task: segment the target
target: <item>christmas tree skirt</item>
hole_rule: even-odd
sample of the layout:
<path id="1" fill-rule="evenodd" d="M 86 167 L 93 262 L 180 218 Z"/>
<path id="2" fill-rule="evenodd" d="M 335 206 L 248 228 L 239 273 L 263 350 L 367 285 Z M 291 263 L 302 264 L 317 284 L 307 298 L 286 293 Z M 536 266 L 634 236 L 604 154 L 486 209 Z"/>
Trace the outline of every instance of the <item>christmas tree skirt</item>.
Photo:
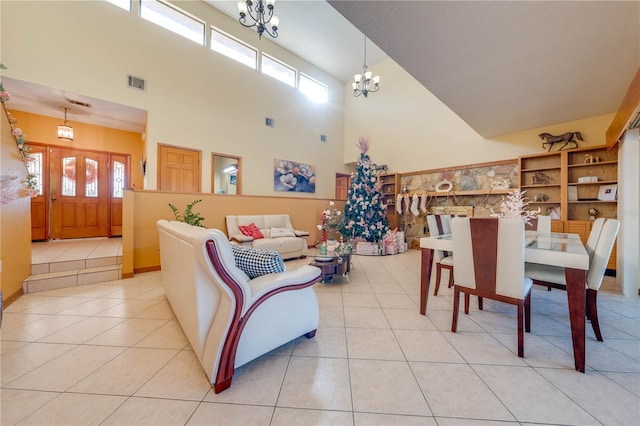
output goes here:
<path id="1" fill-rule="evenodd" d="M 405 251 L 403 242 L 403 250 L 401 251 L 395 246 L 378 245 L 378 243 L 372 242 L 358 242 L 353 253 L 353 254 L 360 255 L 376 256 L 381 255 L 388 255 L 397 254 Z"/>
<path id="2" fill-rule="evenodd" d="M 378 245 L 377 243 L 369 242 L 357 242 L 356 247 L 355 254 L 362 255 L 379 255 Z"/>

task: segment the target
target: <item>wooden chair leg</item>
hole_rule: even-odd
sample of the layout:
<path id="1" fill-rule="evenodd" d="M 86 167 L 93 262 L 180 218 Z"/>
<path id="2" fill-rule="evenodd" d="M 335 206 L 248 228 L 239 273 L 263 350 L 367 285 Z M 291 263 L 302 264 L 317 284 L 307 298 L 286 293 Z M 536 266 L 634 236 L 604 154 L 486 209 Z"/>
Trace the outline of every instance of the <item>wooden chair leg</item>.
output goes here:
<path id="1" fill-rule="evenodd" d="M 458 317 L 459 307 L 459 295 L 460 291 L 458 287 L 454 285 L 454 291 L 453 310 L 453 314 L 451 330 L 454 334 L 456 332 L 457 328 Z"/>
<path id="2" fill-rule="evenodd" d="M 517 328 L 518 332 L 518 356 L 522 358 L 524 355 L 524 329 L 523 331 L 524 325 L 524 305 L 522 301 L 519 301 L 517 305 L 517 316 L 518 324 Z"/>
<path id="3" fill-rule="evenodd" d="M 447 268 L 449 272 L 448 288 L 452 288 L 454 284 L 454 278 L 453 267 L 447 267 Z"/>
<path id="4" fill-rule="evenodd" d="M 531 326 L 531 311 L 530 307 L 531 299 L 531 293 L 529 292 L 525 298 L 524 301 L 525 326 L 525 331 L 530 334 Z"/>
<path id="5" fill-rule="evenodd" d="M 436 296 L 438 293 L 440 285 L 441 277 L 441 273 L 442 265 L 439 263 L 437 263 L 436 270 L 436 280 L 434 292 L 434 296 Z"/>
<path id="6" fill-rule="evenodd" d="M 600 329 L 599 324 L 597 310 L 597 290 L 587 289 L 587 295 L 586 299 L 587 303 L 586 309 L 588 317 L 590 320 L 597 340 L 602 342 L 603 340 Z"/>
<path id="7" fill-rule="evenodd" d="M 483 310 L 483 299 L 482 297 L 478 297 L 478 304 L 479 310 Z"/>
<path id="8" fill-rule="evenodd" d="M 464 310 L 465 314 L 469 315 L 469 305 L 470 297 L 469 293 L 465 292 L 464 291 L 464 295 L 465 305 Z"/>

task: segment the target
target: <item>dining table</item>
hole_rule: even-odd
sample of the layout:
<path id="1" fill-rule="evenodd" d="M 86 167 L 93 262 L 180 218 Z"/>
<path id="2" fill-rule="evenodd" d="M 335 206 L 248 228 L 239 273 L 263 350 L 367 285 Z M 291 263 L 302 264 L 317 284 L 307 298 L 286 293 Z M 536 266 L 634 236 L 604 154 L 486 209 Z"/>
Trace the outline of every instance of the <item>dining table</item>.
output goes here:
<path id="1" fill-rule="evenodd" d="M 535 231 L 525 231 L 525 262 L 555 266 L 564 268 L 566 280 L 566 289 L 573 347 L 575 370 L 585 373 L 585 330 L 586 274 L 589 268 L 589 256 L 578 234 L 556 233 L 539 233 Z M 435 250 L 453 252 L 453 241 L 452 234 L 420 238 L 421 258 L 421 279 L 420 314 L 425 315 L 427 306 Z"/>

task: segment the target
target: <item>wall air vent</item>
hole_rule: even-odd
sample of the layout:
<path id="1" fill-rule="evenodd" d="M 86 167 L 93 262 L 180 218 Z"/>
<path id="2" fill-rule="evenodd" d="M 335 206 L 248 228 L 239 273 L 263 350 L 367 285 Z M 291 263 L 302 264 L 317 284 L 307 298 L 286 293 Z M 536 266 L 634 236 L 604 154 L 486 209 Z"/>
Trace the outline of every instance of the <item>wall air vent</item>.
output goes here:
<path id="1" fill-rule="evenodd" d="M 128 85 L 129 87 L 141 90 L 146 91 L 146 80 L 145 80 L 141 78 L 129 75 L 128 76 Z"/>
<path id="2" fill-rule="evenodd" d="M 67 102 L 71 104 L 86 108 L 92 108 L 92 104 L 76 100 L 71 99 L 67 99 Z"/>

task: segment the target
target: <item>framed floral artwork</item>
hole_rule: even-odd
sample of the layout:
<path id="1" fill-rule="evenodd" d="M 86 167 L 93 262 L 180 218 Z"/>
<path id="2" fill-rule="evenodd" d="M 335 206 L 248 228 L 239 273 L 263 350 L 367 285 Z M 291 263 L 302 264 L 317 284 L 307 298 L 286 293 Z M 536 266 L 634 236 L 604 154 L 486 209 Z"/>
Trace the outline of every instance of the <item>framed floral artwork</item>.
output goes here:
<path id="1" fill-rule="evenodd" d="M 315 166 L 303 163 L 286 160 L 274 159 L 274 191 L 315 193 L 315 183 L 316 177 Z"/>

